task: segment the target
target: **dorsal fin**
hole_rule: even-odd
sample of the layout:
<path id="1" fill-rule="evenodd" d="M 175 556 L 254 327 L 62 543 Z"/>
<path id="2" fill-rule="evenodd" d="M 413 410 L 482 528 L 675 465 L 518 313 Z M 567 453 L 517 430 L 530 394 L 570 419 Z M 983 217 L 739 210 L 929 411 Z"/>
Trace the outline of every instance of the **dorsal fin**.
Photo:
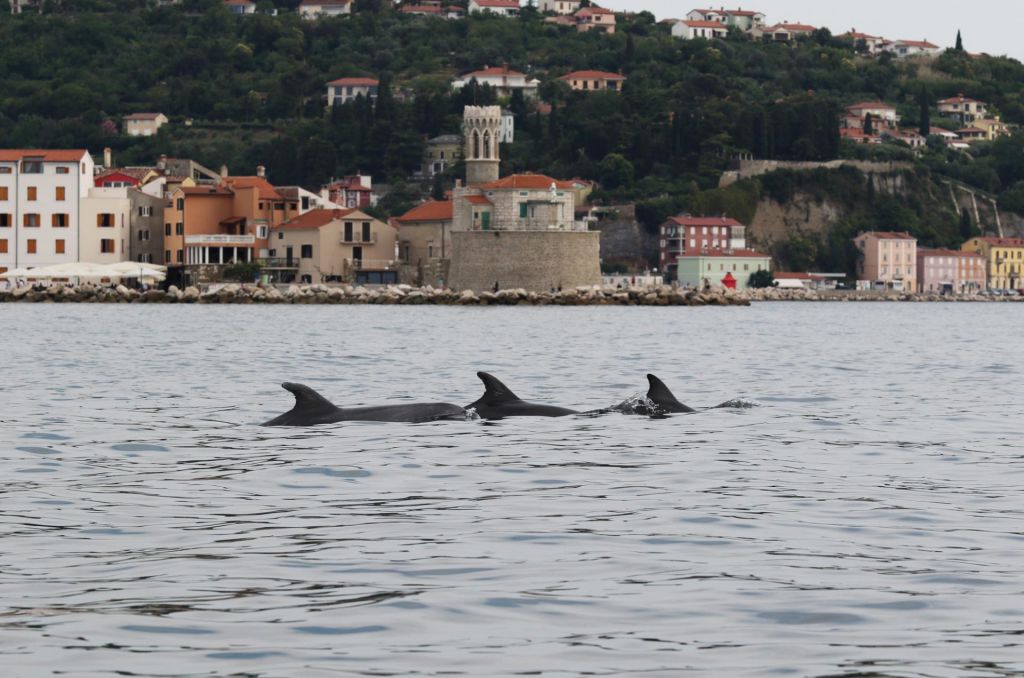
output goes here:
<path id="1" fill-rule="evenodd" d="M 295 398 L 295 404 L 292 411 L 301 411 L 304 413 L 313 414 L 333 411 L 338 409 L 337 407 L 310 387 L 300 384 L 286 382 L 282 384 L 282 387 L 292 393 Z"/>
<path id="2" fill-rule="evenodd" d="M 647 397 L 661 408 L 664 412 L 692 412 L 693 410 L 680 402 L 676 398 L 667 386 L 656 376 L 648 373 L 647 377 L 650 385 Z"/>
<path id="3" fill-rule="evenodd" d="M 521 400 L 509 388 L 494 376 L 484 372 L 478 372 L 477 375 L 485 385 L 485 393 L 481 400 L 491 404 L 516 401 Z"/>

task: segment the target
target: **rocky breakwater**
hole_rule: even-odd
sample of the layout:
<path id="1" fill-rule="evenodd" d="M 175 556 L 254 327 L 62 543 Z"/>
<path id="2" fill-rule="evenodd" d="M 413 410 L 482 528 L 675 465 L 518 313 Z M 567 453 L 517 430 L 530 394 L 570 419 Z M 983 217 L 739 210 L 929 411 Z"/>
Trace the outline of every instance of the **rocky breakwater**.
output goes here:
<path id="1" fill-rule="evenodd" d="M 981 294 L 963 295 L 943 295 L 935 293 L 885 292 L 875 291 L 783 289 L 770 288 L 744 290 L 735 294 L 750 301 L 796 301 L 819 302 L 920 302 L 963 303 L 1024 302 L 1024 296 L 993 296 Z"/>
<path id="2" fill-rule="evenodd" d="M 639 287 L 624 289 L 605 287 L 583 287 L 547 293 L 537 293 L 519 289 L 494 292 L 453 291 L 428 287 L 420 288 L 403 285 L 370 288 L 359 286 L 295 285 L 282 289 L 270 286 L 232 284 L 204 292 L 195 287 L 141 291 L 123 287 L 101 287 L 86 285 L 73 287 L 53 286 L 42 288 L 25 287 L 0 292 L 0 302 L 53 303 L 174 303 L 197 304 L 320 304 L 440 305 L 451 306 L 589 306 L 749 306 L 749 299 L 734 292 L 685 290 L 666 286 Z"/>

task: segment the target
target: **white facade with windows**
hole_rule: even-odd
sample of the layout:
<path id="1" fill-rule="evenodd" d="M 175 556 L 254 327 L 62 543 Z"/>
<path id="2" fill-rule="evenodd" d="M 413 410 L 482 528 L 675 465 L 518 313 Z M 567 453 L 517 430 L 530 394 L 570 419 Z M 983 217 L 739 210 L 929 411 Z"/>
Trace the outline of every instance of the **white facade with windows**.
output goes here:
<path id="1" fill-rule="evenodd" d="M 3 272 L 17 268 L 36 267 L 67 263 L 101 261 L 87 257 L 81 248 L 82 202 L 93 185 L 94 162 L 85 150 L 0 151 L 0 268 Z"/>

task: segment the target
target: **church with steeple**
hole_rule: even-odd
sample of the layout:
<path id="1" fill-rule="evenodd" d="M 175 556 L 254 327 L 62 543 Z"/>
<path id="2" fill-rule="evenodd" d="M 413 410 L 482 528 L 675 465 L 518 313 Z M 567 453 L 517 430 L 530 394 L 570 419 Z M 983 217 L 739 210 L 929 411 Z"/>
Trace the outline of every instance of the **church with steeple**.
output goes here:
<path id="1" fill-rule="evenodd" d="M 511 127 L 498 106 L 467 106 L 464 111 L 464 157 L 466 168 L 466 182 L 457 181 L 452 194 L 453 208 L 450 286 L 457 290 L 521 289 L 536 291 L 600 284 L 599 233 L 589 231 L 587 223 L 575 219 L 576 199 L 580 186 L 575 182 L 558 180 L 545 175 L 526 173 L 500 177 L 500 143 L 511 140 Z"/>

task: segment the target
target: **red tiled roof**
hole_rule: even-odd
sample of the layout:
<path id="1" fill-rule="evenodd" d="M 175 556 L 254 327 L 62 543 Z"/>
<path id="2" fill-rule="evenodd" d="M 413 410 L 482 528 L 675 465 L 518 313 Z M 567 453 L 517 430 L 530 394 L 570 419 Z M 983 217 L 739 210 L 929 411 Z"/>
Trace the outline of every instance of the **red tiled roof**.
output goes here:
<path id="1" fill-rule="evenodd" d="M 470 79 L 473 77 L 498 76 L 511 77 L 526 77 L 525 74 L 511 69 L 507 65 L 499 67 L 490 67 L 475 71 L 462 76 L 463 79 Z"/>
<path id="2" fill-rule="evenodd" d="M 548 190 L 553 183 L 557 188 L 566 189 L 570 189 L 574 188 L 573 184 L 569 182 L 560 181 L 548 176 L 539 174 L 516 174 L 501 178 L 497 181 L 482 185 L 482 188 L 490 190 L 497 189 Z"/>
<path id="3" fill-rule="evenodd" d="M 669 221 L 681 226 L 694 226 L 698 227 L 709 226 L 743 226 L 743 224 L 731 218 L 725 217 L 702 217 L 677 216 L 673 217 L 669 217 Z"/>
<path id="4" fill-rule="evenodd" d="M 255 4 L 254 0 L 224 0 L 224 3 L 228 5 L 253 5 Z"/>
<path id="5" fill-rule="evenodd" d="M 344 218 L 360 210 L 354 209 L 315 209 L 307 212 L 289 221 L 274 227 L 272 230 L 307 230 L 318 229 L 338 219 Z"/>
<path id="6" fill-rule="evenodd" d="M 375 79 L 362 77 L 348 77 L 334 80 L 327 83 L 328 86 L 359 86 L 370 87 L 379 86 L 379 81 Z"/>
<path id="7" fill-rule="evenodd" d="M 519 9 L 520 5 L 519 0 L 476 0 L 476 4 L 481 7 L 505 8 L 510 9 Z"/>
<path id="8" fill-rule="evenodd" d="M 1017 238 L 980 237 L 979 240 L 988 244 L 1003 247 L 1024 247 L 1024 239 Z"/>
<path id="9" fill-rule="evenodd" d="M 872 108 L 870 109 L 878 109 L 895 110 L 895 106 L 890 105 L 883 102 L 862 102 L 847 107 L 847 110 Z"/>
<path id="10" fill-rule="evenodd" d="M 839 37 L 849 37 L 855 39 L 874 40 L 878 40 L 883 39 L 879 36 L 874 36 L 867 34 L 851 30 L 842 36 Z"/>
<path id="11" fill-rule="evenodd" d="M 939 101 L 938 104 L 947 104 L 970 103 L 976 103 L 982 104 L 986 103 L 969 97 L 965 97 L 963 94 L 959 94 L 959 95 Z"/>
<path id="12" fill-rule="evenodd" d="M 583 8 L 576 12 L 576 16 L 589 15 L 614 15 L 613 11 L 601 7 L 591 6 L 592 7 Z"/>
<path id="13" fill-rule="evenodd" d="M 817 28 L 810 25 L 795 23 L 780 23 L 763 30 L 766 32 L 772 32 L 781 29 L 793 32 L 813 32 L 817 30 Z"/>
<path id="14" fill-rule="evenodd" d="M 234 177 L 230 176 L 222 179 L 222 184 L 232 189 L 257 188 L 260 199 L 279 200 L 284 199 L 271 184 L 266 179 L 256 176 L 252 176 Z"/>
<path id="15" fill-rule="evenodd" d="M 440 14 L 442 11 L 441 7 L 436 5 L 404 5 L 398 10 L 403 13 L 419 13 Z"/>
<path id="16" fill-rule="evenodd" d="M 612 80 L 623 81 L 627 79 L 622 74 L 616 73 L 592 70 L 572 71 L 559 79 L 564 80 L 580 79 L 591 80 Z"/>
<path id="17" fill-rule="evenodd" d="M 467 202 L 471 204 L 478 205 L 484 205 L 491 206 L 492 204 L 485 196 L 477 195 L 471 195 L 466 197 Z"/>
<path id="18" fill-rule="evenodd" d="M 302 6 L 343 6 L 351 4 L 352 0 L 302 0 L 299 4 Z"/>
<path id="19" fill-rule="evenodd" d="M 162 113 L 148 112 L 139 112 L 130 114 L 123 117 L 124 120 L 154 120 L 158 117 L 163 115 Z"/>
<path id="20" fill-rule="evenodd" d="M 919 249 L 917 252 L 918 257 L 972 257 L 982 258 L 982 255 L 978 253 L 959 250 L 939 249 Z"/>
<path id="21" fill-rule="evenodd" d="M 917 239 L 906 232 L 865 232 L 858 235 L 857 238 L 868 236 L 873 236 L 879 239 L 898 240 L 915 240 Z"/>
<path id="22" fill-rule="evenodd" d="M 729 15 L 738 16 L 755 16 L 763 13 L 759 12 L 746 10 L 725 10 L 725 14 Z"/>
<path id="23" fill-rule="evenodd" d="M 192 187 L 182 187 L 179 189 L 184 195 L 191 196 L 228 196 L 232 195 L 231 191 L 223 187 L 205 186 L 196 186 Z"/>
<path id="24" fill-rule="evenodd" d="M 906 40 L 897 40 L 896 43 L 899 44 L 915 47 L 931 49 L 938 49 L 938 46 L 926 40 L 922 41 Z"/>
<path id="25" fill-rule="evenodd" d="M 453 205 L 452 201 L 428 201 L 410 210 L 396 219 L 400 222 L 435 221 L 449 221 L 453 219 Z"/>
<path id="26" fill-rule="evenodd" d="M 40 149 L 36 150 L 28 149 L 0 149 L 0 162 L 16 162 L 26 158 L 40 158 L 46 162 L 78 162 L 89 153 L 85 150 L 52 150 Z"/>

